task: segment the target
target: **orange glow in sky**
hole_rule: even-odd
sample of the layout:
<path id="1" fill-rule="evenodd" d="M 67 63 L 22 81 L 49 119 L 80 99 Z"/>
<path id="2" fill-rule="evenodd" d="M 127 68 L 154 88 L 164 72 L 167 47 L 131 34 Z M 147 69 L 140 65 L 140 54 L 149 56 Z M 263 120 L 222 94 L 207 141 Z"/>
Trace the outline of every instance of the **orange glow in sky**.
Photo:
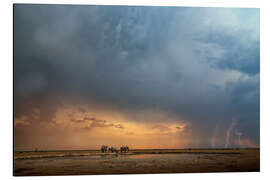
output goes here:
<path id="1" fill-rule="evenodd" d="M 98 106 L 86 107 L 80 106 L 83 111 L 79 111 L 74 105 L 67 108 L 58 109 L 52 122 L 45 122 L 35 123 L 35 121 L 30 121 L 23 117 L 19 119 L 15 119 L 15 149 L 32 149 L 36 148 L 43 149 L 96 149 L 104 144 L 118 147 L 122 145 L 127 145 L 133 148 L 183 148 L 188 146 L 191 142 L 192 135 L 190 129 L 191 125 L 183 120 L 180 122 L 178 117 L 168 117 L 167 113 L 146 111 L 134 117 L 129 115 L 118 112 L 112 109 Z M 34 116 L 38 117 L 40 115 L 37 109 Z"/>

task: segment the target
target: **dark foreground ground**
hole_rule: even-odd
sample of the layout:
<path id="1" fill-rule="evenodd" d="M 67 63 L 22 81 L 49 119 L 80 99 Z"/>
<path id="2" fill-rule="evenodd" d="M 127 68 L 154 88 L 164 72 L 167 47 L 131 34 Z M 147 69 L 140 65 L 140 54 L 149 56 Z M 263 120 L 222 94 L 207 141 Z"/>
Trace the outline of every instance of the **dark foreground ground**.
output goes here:
<path id="1" fill-rule="evenodd" d="M 161 150 L 133 150 L 128 153 L 122 154 L 101 153 L 93 150 L 87 151 L 52 151 L 30 152 L 14 152 L 14 176 L 32 176 L 55 175 L 79 175 L 102 174 L 120 174 L 155 173 L 187 173 L 210 172 L 255 172 L 260 170 L 260 149 L 182 149 L 173 150 L 163 149 Z"/>

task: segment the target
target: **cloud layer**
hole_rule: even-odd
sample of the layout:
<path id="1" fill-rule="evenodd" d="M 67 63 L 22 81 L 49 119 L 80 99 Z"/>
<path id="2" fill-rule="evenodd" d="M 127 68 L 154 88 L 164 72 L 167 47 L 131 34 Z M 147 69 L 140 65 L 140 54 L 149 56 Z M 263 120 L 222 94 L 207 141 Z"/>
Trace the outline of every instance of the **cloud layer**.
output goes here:
<path id="1" fill-rule="evenodd" d="M 218 147 L 247 146 L 240 138 L 255 145 L 259 145 L 259 117 L 260 104 L 259 100 L 260 58 L 259 9 L 231 8 L 200 8 L 166 7 L 100 6 L 36 5 L 14 5 L 14 51 L 15 105 L 15 121 L 23 118 L 31 124 L 40 122 L 51 123 L 56 122 L 56 112 L 71 105 L 82 114 L 94 111 L 90 107 L 97 107 L 119 113 L 129 122 L 140 123 L 151 123 L 155 127 L 165 131 L 166 127 L 157 123 L 178 122 L 188 124 L 195 142 L 188 145 L 199 147 Z M 105 127 L 109 125 L 118 126 L 117 122 L 112 123 L 110 118 L 103 121 L 96 121 L 102 117 L 92 117 L 96 125 Z M 86 119 L 73 119 L 73 121 L 83 121 Z M 91 129 L 91 124 L 84 127 Z M 157 116 L 161 111 L 163 116 Z"/>

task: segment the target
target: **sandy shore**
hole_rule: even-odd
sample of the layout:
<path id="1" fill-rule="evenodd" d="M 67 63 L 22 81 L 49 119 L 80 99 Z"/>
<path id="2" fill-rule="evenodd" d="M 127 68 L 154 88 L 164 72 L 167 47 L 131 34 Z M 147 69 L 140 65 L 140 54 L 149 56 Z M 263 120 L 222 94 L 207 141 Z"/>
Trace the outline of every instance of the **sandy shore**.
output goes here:
<path id="1" fill-rule="evenodd" d="M 245 172 L 260 171 L 260 149 L 203 149 L 165 150 L 133 150 L 125 154 L 100 153 L 99 151 L 52 151 L 30 152 L 15 152 L 14 157 L 14 176 L 21 176 L 60 175 L 79 175 L 102 174 L 129 174 L 152 173 L 185 173 L 208 172 Z"/>

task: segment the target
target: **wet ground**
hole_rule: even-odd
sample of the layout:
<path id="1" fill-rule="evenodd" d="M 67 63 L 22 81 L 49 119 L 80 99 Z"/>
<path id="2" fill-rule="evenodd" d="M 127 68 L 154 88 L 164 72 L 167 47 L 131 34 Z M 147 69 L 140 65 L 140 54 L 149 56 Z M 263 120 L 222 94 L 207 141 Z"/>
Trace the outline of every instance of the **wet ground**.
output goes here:
<path id="1" fill-rule="evenodd" d="M 155 151 L 155 153 L 147 152 L 141 152 L 137 153 L 135 152 L 124 154 L 115 154 L 89 153 L 85 152 L 81 153 L 60 153 L 54 154 L 50 153 L 32 154 L 15 155 L 14 168 L 14 175 L 20 176 L 55 175 L 79 175 L 102 174 L 118 174 L 163 173 L 185 173 L 208 172 L 240 172 L 259 171 L 260 167 L 260 160 L 259 149 L 252 150 L 216 151 L 175 152 L 162 152 L 162 153 Z"/>

